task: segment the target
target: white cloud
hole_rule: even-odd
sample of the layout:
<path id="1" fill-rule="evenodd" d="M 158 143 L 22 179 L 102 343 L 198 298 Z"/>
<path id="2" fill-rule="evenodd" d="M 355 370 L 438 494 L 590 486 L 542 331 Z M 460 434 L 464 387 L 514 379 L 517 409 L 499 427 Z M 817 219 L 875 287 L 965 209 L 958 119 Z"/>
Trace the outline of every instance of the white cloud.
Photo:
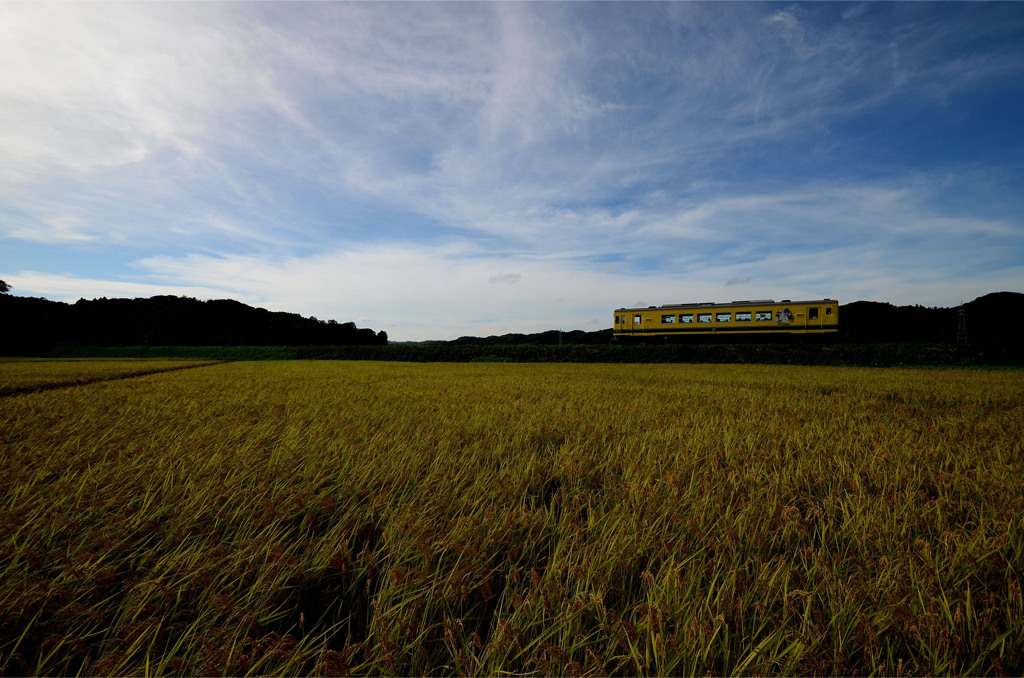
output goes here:
<path id="1" fill-rule="evenodd" d="M 487 282 L 490 284 L 497 284 L 512 285 L 518 282 L 523 277 L 517 273 L 511 273 L 509 274 L 501 274 L 489 277 Z"/>
<path id="2" fill-rule="evenodd" d="M 10 226 L 7 235 L 17 239 L 51 244 L 58 243 L 71 244 L 95 241 L 99 237 L 94 233 L 90 233 L 88 227 L 79 219 L 72 217 L 57 217 L 40 220 L 34 228 L 23 225 L 16 225 Z"/>
<path id="3" fill-rule="evenodd" d="M 71 172 L 95 171 L 142 162 L 165 146 L 190 155 L 200 150 L 192 138 L 202 125 L 200 112 L 223 94 L 210 79 L 208 63 L 229 68 L 215 38 L 199 22 L 183 21 L 182 10 L 158 6 L 62 5 L 35 3 L 22 5 L 6 4 L 0 7 L 0 61 L 5 75 L 0 84 L 0 155 L 15 162 L 2 177 L 6 181 L 32 180 L 36 173 L 60 170 Z"/>

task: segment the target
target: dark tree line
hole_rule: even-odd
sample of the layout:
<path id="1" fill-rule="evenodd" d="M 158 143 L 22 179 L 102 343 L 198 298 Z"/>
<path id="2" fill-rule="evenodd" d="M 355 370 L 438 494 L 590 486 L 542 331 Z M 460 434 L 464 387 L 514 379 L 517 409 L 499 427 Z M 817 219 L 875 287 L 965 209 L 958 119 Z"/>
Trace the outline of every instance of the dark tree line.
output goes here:
<path id="1" fill-rule="evenodd" d="M 275 346 L 383 345 L 388 343 L 386 333 L 358 327 L 352 322 L 342 323 L 252 307 L 233 300 L 217 300 L 203 301 L 188 297 L 158 296 L 150 298 L 80 300 L 74 304 L 16 295 L 0 294 L 0 317 L 3 327 L 0 337 L 0 347 L 7 354 L 35 354 L 59 346 Z"/>

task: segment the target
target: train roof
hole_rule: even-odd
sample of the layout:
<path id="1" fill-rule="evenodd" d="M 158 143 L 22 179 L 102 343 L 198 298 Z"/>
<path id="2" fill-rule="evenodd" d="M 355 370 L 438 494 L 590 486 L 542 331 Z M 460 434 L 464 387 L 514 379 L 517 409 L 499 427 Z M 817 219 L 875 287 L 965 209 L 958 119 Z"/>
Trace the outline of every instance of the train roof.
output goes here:
<path id="1" fill-rule="evenodd" d="M 799 305 L 837 303 L 835 299 L 826 298 L 814 300 L 791 300 L 785 299 L 778 302 L 770 299 L 754 300 L 741 300 L 720 303 L 712 302 L 669 304 L 658 306 L 636 307 L 618 308 L 616 312 L 644 311 L 662 309 L 695 309 L 764 306 Z"/>

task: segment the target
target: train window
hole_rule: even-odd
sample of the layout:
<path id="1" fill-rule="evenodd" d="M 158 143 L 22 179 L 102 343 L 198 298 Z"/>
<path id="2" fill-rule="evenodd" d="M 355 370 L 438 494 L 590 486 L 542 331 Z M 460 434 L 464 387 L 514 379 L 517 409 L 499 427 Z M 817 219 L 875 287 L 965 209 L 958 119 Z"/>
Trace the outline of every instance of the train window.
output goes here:
<path id="1" fill-rule="evenodd" d="M 718 313 L 716 316 L 716 322 L 723 323 L 731 321 L 731 313 Z"/>
<path id="2" fill-rule="evenodd" d="M 679 314 L 679 322 L 681 323 L 688 324 L 693 323 L 693 313 L 688 313 L 686 314 Z"/>
<path id="3" fill-rule="evenodd" d="M 675 324 L 675 314 L 663 314 L 661 317 L 662 324 Z"/>
<path id="4" fill-rule="evenodd" d="M 771 321 L 773 316 L 772 312 L 770 311 L 756 311 L 755 316 L 756 321 Z"/>
<path id="5" fill-rule="evenodd" d="M 697 319 L 697 323 L 712 323 L 712 313 L 701 313 L 703 314 L 698 314 Z"/>
<path id="6" fill-rule="evenodd" d="M 641 316 L 639 315 L 634 315 L 634 325 L 640 325 L 641 323 Z"/>
<path id="7" fill-rule="evenodd" d="M 826 310 L 826 315 L 831 315 L 832 313 L 832 309 L 831 307 L 827 307 Z"/>
<path id="8" fill-rule="evenodd" d="M 617 315 L 615 315 L 615 321 L 614 319 L 615 324 L 619 324 L 620 322 L 620 317 Z"/>
<path id="9" fill-rule="evenodd" d="M 817 320 L 819 317 L 819 310 L 816 306 L 808 309 L 809 316 L 809 320 Z"/>
<path id="10" fill-rule="evenodd" d="M 747 322 L 751 321 L 752 316 L 751 312 L 737 312 L 735 318 L 737 322 Z"/>

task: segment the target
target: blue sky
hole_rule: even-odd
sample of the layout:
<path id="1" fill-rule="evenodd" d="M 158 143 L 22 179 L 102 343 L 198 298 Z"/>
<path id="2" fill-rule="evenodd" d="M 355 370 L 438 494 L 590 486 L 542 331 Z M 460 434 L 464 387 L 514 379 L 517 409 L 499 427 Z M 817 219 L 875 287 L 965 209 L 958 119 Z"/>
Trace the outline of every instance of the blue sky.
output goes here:
<path id="1" fill-rule="evenodd" d="M 615 307 L 756 298 L 821 298 L 948 306 L 994 291 L 1024 291 L 1024 3 L 399 3 L 0 3 L 0 276 L 19 294 L 65 300 L 169 294 L 223 298 L 386 330 L 394 341 L 610 326 Z"/>

